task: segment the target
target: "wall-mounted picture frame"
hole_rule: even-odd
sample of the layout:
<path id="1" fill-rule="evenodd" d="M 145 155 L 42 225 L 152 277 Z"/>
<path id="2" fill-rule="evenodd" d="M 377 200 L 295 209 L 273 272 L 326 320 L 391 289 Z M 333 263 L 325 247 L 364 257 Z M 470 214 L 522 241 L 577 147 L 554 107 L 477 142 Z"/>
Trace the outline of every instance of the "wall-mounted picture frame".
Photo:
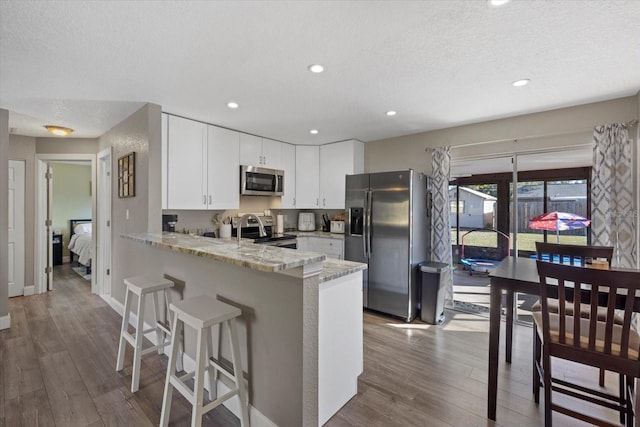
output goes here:
<path id="1" fill-rule="evenodd" d="M 118 195 L 120 198 L 133 197 L 135 196 L 135 152 L 132 152 L 118 158 Z"/>

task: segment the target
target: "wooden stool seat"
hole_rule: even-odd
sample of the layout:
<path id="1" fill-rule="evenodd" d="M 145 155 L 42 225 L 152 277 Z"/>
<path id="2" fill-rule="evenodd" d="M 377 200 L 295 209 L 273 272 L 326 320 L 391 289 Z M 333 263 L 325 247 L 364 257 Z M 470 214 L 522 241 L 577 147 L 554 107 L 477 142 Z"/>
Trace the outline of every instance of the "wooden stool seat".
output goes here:
<path id="1" fill-rule="evenodd" d="M 168 326 L 160 321 L 160 315 L 158 299 L 158 293 L 163 293 L 168 316 L 170 317 L 170 311 L 171 297 L 169 291 L 174 285 L 170 280 L 145 276 L 136 276 L 123 279 L 126 287 L 124 310 L 119 345 L 116 368 L 117 372 L 124 368 L 124 358 L 126 343 L 130 344 L 134 349 L 131 391 L 136 392 L 139 388 L 139 382 L 141 357 L 156 350 L 161 355 L 164 347 L 170 344 L 171 331 Z M 147 295 L 153 295 L 154 322 L 151 328 L 144 329 L 144 315 Z M 135 335 L 128 332 L 129 321 L 131 313 L 132 295 L 136 295 L 138 299 L 136 316 Z M 143 349 L 144 334 L 156 331 L 156 345 Z"/>
<path id="2" fill-rule="evenodd" d="M 194 371 L 180 376 L 176 374 L 176 359 L 178 352 L 175 338 L 172 339 L 161 413 L 160 426 L 168 426 L 173 389 L 177 390 L 192 404 L 192 427 L 197 427 L 201 426 L 203 415 L 221 404 L 225 401 L 237 395 L 240 401 L 241 412 L 240 416 L 241 426 L 249 426 L 248 405 L 248 398 L 245 390 L 236 321 L 241 314 L 241 310 L 235 307 L 217 300 L 210 296 L 204 295 L 169 305 L 173 314 L 172 337 L 178 336 L 186 324 L 197 332 L 196 345 L 196 366 Z M 232 362 L 233 366 L 231 372 L 219 364 L 219 359 L 208 353 L 211 345 L 211 328 L 217 325 L 227 325 L 230 338 Z M 235 383 L 235 387 L 222 396 L 216 396 L 216 381 L 218 372 L 223 374 Z M 203 405 L 205 372 L 207 376 L 210 402 Z M 185 382 L 194 378 L 193 390 Z"/>

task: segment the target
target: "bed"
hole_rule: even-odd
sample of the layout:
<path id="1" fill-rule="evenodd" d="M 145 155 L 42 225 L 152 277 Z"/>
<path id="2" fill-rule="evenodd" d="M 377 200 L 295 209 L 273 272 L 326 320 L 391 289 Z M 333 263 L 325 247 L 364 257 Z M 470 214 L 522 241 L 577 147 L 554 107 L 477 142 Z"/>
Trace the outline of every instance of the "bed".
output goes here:
<path id="1" fill-rule="evenodd" d="M 87 274 L 91 274 L 92 244 L 92 226 L 91 219 L 71 219 L 69 221 L 70 239 L 68 247 L 71 257 L 71 262 L 74 263 L 74 255 L 76 255 L 78 263 L 86 267 Z"/>

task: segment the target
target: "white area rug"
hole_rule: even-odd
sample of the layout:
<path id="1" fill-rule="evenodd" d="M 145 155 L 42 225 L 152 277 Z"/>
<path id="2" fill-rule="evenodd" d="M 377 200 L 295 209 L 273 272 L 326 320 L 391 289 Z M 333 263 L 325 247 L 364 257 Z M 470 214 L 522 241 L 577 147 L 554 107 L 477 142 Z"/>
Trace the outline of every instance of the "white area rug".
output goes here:
<path id="1" fill-rule="evenodd" d="M 79 267 L 72 267 L 72 270 L 85 279 L 85 280 L 90 281 L 91 279 L 91 274 L 86 274 L 86 267 L 81 266 Z"/>

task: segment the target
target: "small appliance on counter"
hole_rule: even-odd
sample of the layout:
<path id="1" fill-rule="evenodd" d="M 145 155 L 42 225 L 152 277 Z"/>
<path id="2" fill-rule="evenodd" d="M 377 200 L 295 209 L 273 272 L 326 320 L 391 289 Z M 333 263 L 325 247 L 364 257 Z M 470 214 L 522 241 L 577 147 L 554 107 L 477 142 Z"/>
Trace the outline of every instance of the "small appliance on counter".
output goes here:
<path id="1" fill-rule="evenodd" d="M 311 212 L 300 212 L 298 215 L 298 231 L 315 231 L 316 227 L 315 220 L 315 214 Z"/>
<path id="2" fill-rule="evenodd" d="M 345 230 L 345 222 L 343 221 L 331 221 L 330 224 L 330 231 L 331 233 L 335 233 L 344 234 Z"/>
<path id="3" fill-rule="evenodd" d="M 163 214 L 162 217 L 162 230 L 164 231 L 175 232 L 175 227 L 178 221 L 178 215 L 176 214 Z"/>

